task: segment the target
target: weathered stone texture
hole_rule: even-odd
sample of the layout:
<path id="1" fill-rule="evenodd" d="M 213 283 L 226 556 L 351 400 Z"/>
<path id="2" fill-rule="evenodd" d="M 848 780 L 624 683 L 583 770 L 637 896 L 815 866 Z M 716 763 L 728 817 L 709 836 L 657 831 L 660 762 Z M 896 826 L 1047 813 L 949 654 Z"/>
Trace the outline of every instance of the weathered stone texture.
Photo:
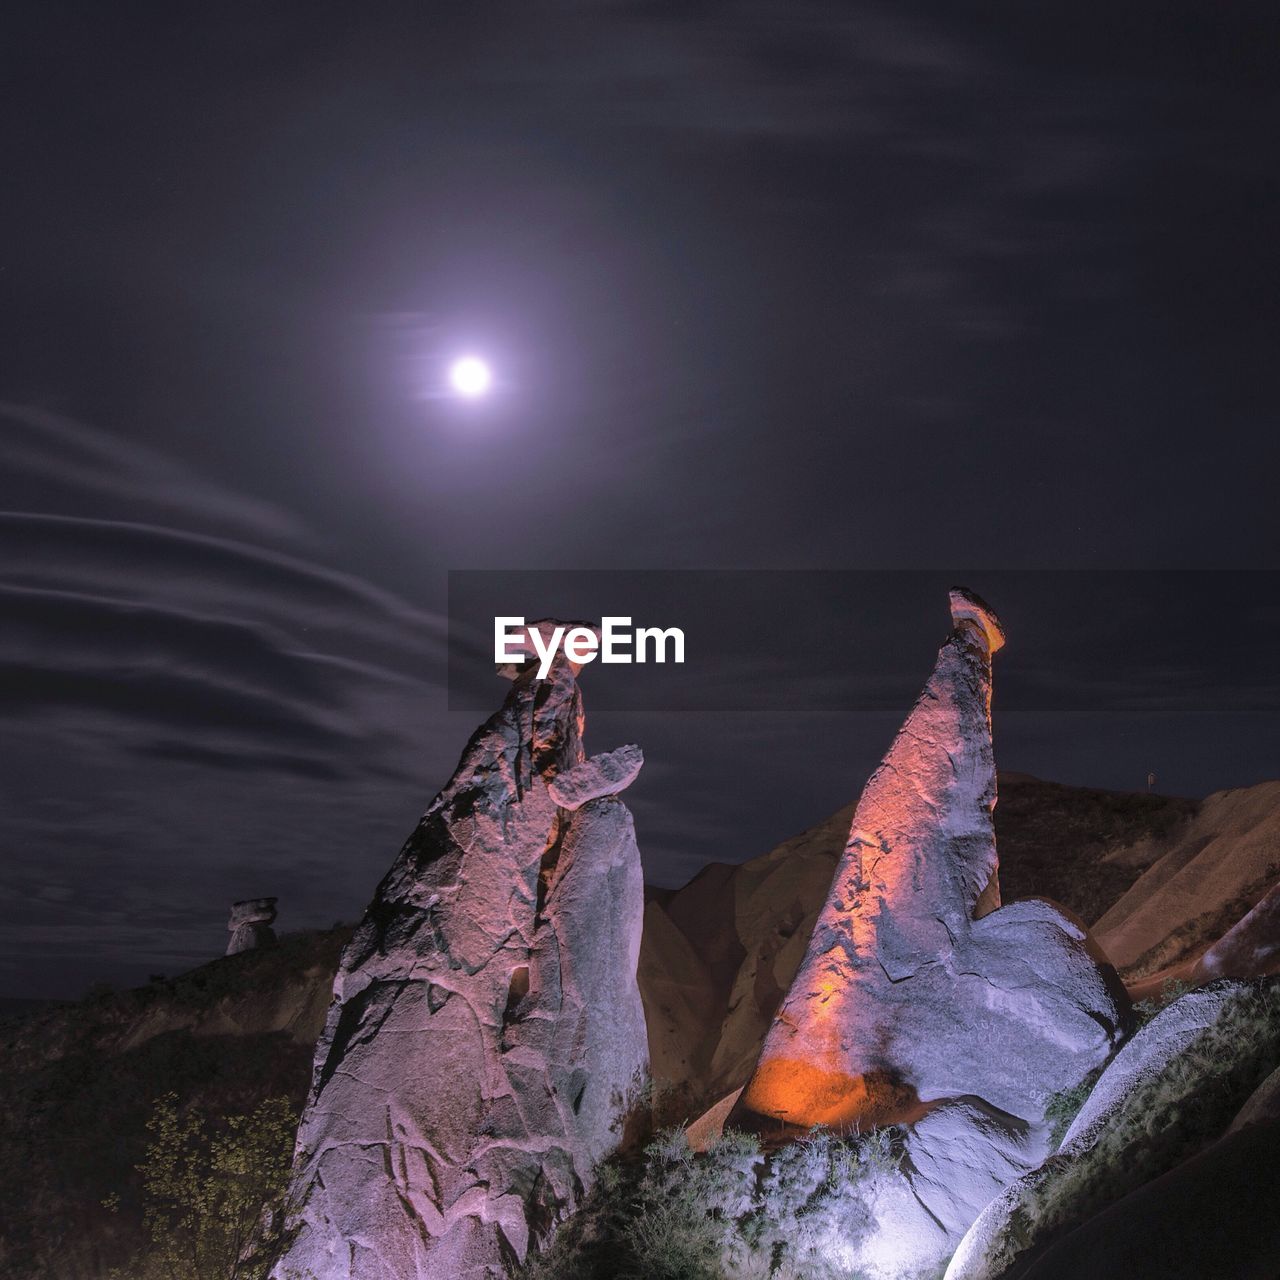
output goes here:
<path id="1" fill-rule="evenodd" d="M 594 1163 L 617 1143 L 631 1102 L 648 1066 L 645 1027 L 636 978 L 643 905 L 642 875 L 630 812 L 614 794 L 584 798 L 573 811 L 556 803 L 548 784 L 584 768 L 582 700 L 570 664 L 559 658 L 545 681 L 519 671 L 504 707 L 473 736 L 449 785 L 437 796 L 380 887 L 339 966 L 328 1023 L 318 1046 L 312 1095 L 301 1127 L 295 1169 L 295 1239 L 273 1274 L 281 1280 L 313 1274 L 317 1280 L 495 1280 L 570 1211 L 590 1183 Z"/>
<path id="2" fill-rule="evenodd" d="M 799 970 L 779 1011 L 735 1114 L 739 1123 L 849 1126 L 912 1118 L 924 1103 L 972 1095 L 1020 1120 L 1039 1121 L 1052 1095 L 1072 1086 L 1107 1058 L 1121 1035 L 1123 993 L 1094 958 L 1086 930 L 1045 900 L 1026 900 L 1001 909 L 992 813 L 997 791 L 990 729 L 991 655 L 1004 641 L 992 611 L 969 593 L 952 592 L 953 628 L 927 685 L 855 808 L 847 845 Z"/>

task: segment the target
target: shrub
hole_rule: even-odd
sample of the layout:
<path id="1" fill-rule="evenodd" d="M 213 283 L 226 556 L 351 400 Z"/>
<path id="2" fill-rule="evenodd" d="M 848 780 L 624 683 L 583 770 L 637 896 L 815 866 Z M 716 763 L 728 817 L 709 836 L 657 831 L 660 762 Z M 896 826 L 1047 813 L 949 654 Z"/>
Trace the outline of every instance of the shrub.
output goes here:
<path id="1" fill-rule="evenodd" d="M 880 1130 L 846 1139 L 821 1129 L 766 1155 L 754 1136 L 730 1131 L 704 1153 L 691 1152 L 682 1129 L 661 1132 L 638 1159 L 616 1160 L 601 1167 L 595 1189 L 541 1257 L 531 1260 L 517 1274 L 525 1280 L 720 1280 L 729 1277 L 835 1280 L 844 1274 L 829 1261 L 831 1239 L 853 1241 L 872 1222 L 867 1193 L 870 1178 L 897 1167 L 901 1150 L 894 1131 Z"/>
<path id="2" fill-rule="evenodd" d="M 1157 996 L 1135 1003 L 1134 1008 L 1138 1028 L 1144 1026 L 1160 1012 L 1182 996 L 1195 989 L 1191 984 L 1181 980 L 1168 980 L 1162 984 L 1160 992 Z"/>
<path id="3" fill-rule="evenodd" d="M 1088 1098 L 1102 1073 L 1103 1067 L 1097 1067 L 1075 1086 L 1053 1095 L 1046 1107 L 1045 1117 L 1050 1126 L 1050 1137 L 1052 1146 L 1055 1151 L 1059 1148 L 1072 1123 Z"/>
<path id="4" fill-rule="evenodd" d="M 287 1098 L 267 1098 L 251 1113 L 210 1120 L 197 1110 L 180 1111 L 174 1093 L 159 1098 L 147 1123 L 150 1138 L 138 1170 L 142 1178 L 145 1229 L 150 1245 L 123 1270 L 113 1271 L 113 1280 L 263 1280 L 283 1216 L 297 1116 Z"/>

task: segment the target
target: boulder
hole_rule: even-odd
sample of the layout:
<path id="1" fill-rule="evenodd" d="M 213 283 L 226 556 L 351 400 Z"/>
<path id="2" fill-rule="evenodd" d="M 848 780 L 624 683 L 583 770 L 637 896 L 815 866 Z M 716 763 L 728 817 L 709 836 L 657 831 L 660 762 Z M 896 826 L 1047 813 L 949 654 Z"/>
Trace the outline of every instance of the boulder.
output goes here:
<path id="1" fill-rule="evenodd" d="M 1160 1013 L 1124 1046 L 1104 1071 L 1068 1129 L 1058 1151 L 1037 1168 L 1013 1181 L 983 1209 L 961 1241 L 947 1270 L 945 1280 L 996 1280 L 1019 1271 L 1025 1260 L 1106 1206 L 1172 1169 L 1218 1137 L 1280 1053 L 1280 1014 L 1266 985 L 1221 982 L 1183 996 Z"/>
<path id="2" fill-rule="evenodd" d="M 264 897 L 235 902 L 231 908 L 227 928 L 231 936 L 225 954 L 229 956 L 252 950 L 275 946 L 278 940 L 271 927 L 277 916 L 277 897 Z"/>
<path id="3" fill-rule="evenodd" d="M 971 1096 L 1018 1120 L 1040 1122 L 1053 1095 L 1073 1087 L 1110 1056 L 1123 1034 L 1128 1009 L 1123 990 L 1099 958 L 1084 927 L 1046 900 L 1026 900 L 1001 909 L 992 813 L 997 790 L 990 728 L 991 658 L 1005 638 L 991 608 L 966 591 L 951 592 L 952 629 L 928 683 L 854 810 L 846 847 L 796 973 L 730 1123 L 764 1131 L 821 1124 L 842 1128 L 913 1119 L 930 1102 Z"/>
<path id="4" fill-rule="evenodd" d="M 840 1139 L 822 1130 L 765 1152 L 753 1199 L 747 1206 L 707 1205 L 708 1212 L 758 1220 L 762 1234 L 730 1235 L 720 1255 L 727 1280 L 758 1280 L 763 1275 L 829 1280 L 855 1275 L 866 1280 L 914 1280 L 938 1276 L 973 1218 L 1000 1188 L 1035 1167 L 1046 1154 L 1045 1130 L 994 1111 L 976 1098 L 938 1103 L 911 1126 Z M 722 1162 L 721 1126 L 737 1095 L 730 1094 L 685 1131 L 690 1147 Z"/>
<path id="5" fill-rule="evenodd" d="M 431 805 L 384 880 L 342 957 L 326 1027 L 317 1046 L 312 1089 L 299 1132 L 291 1194 L 291 1244 L 271 1274 L 279 1280 L 311 1274 L 326 1280 L 495 1280 L 544 1241 L 590 1187 L 596 1162 L 617 1145 L 647 1066 L 645 1023 L 636 978 L 643 904 L 641 867 L 630 812 L 615 794 L 583 798 L 574 810 L 557 804 L 549 785 L 584 764 L 582 700 L 571 665 L 558 657 L 545 681 L 528 668 L 507 672 L 515 681 L 502 709 L 474 734 L 452 779 Z"/>
<path id="6" fill-rule="evenodd" d="M 1049 1152 L 1046 1129 L 993 1110 L 978 1099 L 962 1099 L 937 1105 L 906 1130 L 904 1172 L 912 1190 L 931 1217 L 943 1227 L 948 1247 L 937 1261 L 945 1263 L 976 1217 L 1004 1187 L 1040 1164 Z"/>

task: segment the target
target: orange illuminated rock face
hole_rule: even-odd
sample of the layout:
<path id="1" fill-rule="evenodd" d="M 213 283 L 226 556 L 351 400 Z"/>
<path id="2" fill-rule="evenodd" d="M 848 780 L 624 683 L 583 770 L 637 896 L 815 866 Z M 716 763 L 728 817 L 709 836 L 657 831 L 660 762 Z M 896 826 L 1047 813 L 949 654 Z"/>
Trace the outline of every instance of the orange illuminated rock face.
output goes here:
<path id="1" fill-rule="evenodd" d="M 1107 1056 L 1123 1021 L 1115 983 L 1090 957 L 1084 930 L 1048 903 L 1036 900 L 1001 909 L 992 813 L 997 796 L 990 720 L 992 655 L 1005 641 L 995 614 L 968 591 L 951 594 L 953 629 L 938 655 L 934 671 L 855 810 L 847 845 L 798 973 L 778 1013 L 731 1122 L 766 1129 L 771 1125 L 852 1127 L 911 1118 L 932 1100 L 973 1095 L 1010 1114 L 1037 1121 L 1052 1094 L 1075 1083 Z"/>

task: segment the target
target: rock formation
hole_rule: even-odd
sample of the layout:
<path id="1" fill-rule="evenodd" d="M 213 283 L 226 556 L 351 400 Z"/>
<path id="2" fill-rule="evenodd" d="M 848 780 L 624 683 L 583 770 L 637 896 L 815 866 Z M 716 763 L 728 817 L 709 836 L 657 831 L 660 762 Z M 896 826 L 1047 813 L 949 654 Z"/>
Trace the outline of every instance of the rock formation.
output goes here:
<path id="1" fill-rule="evenodd" d="M 559 807 L 574 812 L 591 800 L 620 792 L 633 782 L 643 764 L 643 757 L 639 748 L 633 744 L 593 757 L 563 771 L 548 782 L 548 788 L 552 798 Z"/>
<path id="2" fill-rule="evenodd" d="M 925 1103 L 970 1096 L 1021 1121 L 1039 1122 L 1052 1095 L 1071 1087 L 1107 1059 L 1122 1033 L 1124 992 L 1092 955 L 1086 931 L 1046 900 L 1025 900 L 1001 909 L 992 814 L 996 785 L 990 727 L 991 657 L 1005 639 L 990 608 L 966 591 L 951 593 L 953 630 L 940 652 L 932 676 L 855 809 L 847 844 L 800 965 L 730 1122 L 774 1131 L 822 1124 L 845 1128 L 915 1117 Z"/>
<path id="3" fill-rule="evenodd" d="M 231 908 L 227 928 L 231 934 L 225 954 L 229 956 L 252 950 L 275 946 L 277 939 L 271 927 L 277 916 L 277 897 L 264 897 L 235 902 Z"/>
<path id="4" fill-rule="evenodd" d="M 648 1023 L 654 1081 L 673 1083 L 690 1106 L 682 1115 L 692 1115 L 741 1087 L 755 1067 L 763 1040 L 797 971 L 845 847 L 855 807 L 851 803 L 817 825 L 763 854 L 734 865 L 710 864 L 679 889 L 650 890 L 641 952 L 640 982 Z M 1143 793 L 1122 793 L 1063 785 L 1001 770 L 998 775 L 1000 801 L 994 813 L 1002 899 L 1045 895 L 1086 920 L 1097 918 L 1124 894 L 1145 868 L 1164 854 L 1194 811 L 1194 802 Z M 1149 852 L 1138 867 L 1118 866 L 1141 843 Z"/>
<path id="5" fill-rule="evenodd" d="M 312 1093 L 299 1133 L 292 1194 L 294 1240 L 272 1276 L 343 1280 L 498 1280 L 570 1211 L 591 1181 L 593 1164 L 619 1142 L 633 1094 L 648 1066 L 645 1027 L 636 978 L 643 904 L 642 874 L 630 813 L 615 793 L 635 776 L 641 756 L 633 746 L 595 763 L 584 757 L 582 704 L 573 666 L 560 655 L 544 681 L 517 665 L 506 704 L 473 736 L 451 781 L 431 805 L 381 885 L 339 966 L 329 1018 L 317 1049 Z"/>

